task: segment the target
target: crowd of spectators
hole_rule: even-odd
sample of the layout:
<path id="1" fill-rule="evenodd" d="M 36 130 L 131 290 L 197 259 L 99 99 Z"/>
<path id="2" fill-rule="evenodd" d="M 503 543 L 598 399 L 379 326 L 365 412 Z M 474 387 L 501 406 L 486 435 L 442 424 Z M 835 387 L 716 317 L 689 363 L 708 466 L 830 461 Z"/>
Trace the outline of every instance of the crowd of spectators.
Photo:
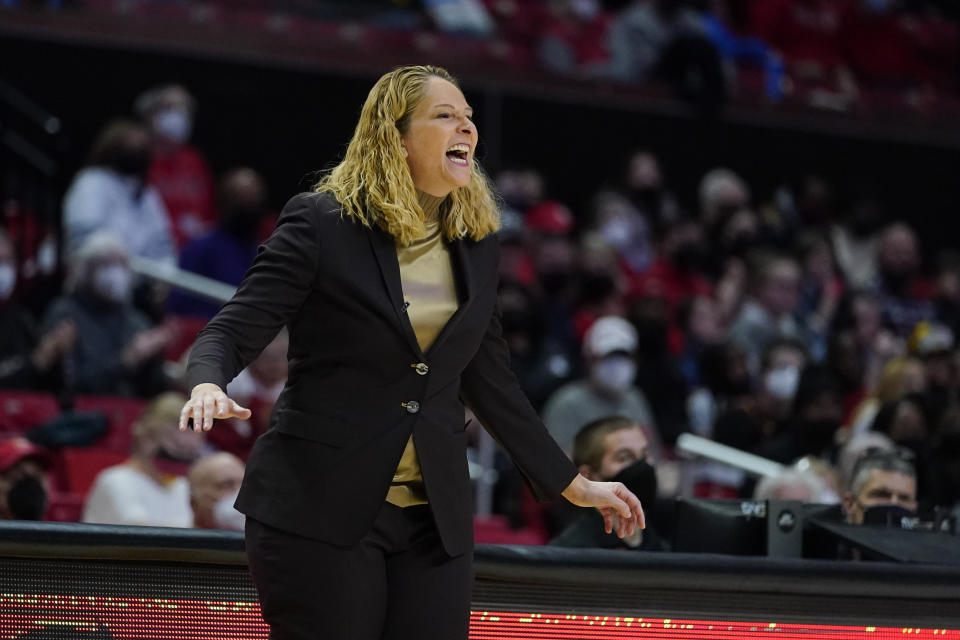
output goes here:
<path id="1" fill-rule="evenodd" d="M 60 407 L 59 415 L 25 421 L 5 420 L 0 444 L 0 474 L 13 478 L 0 494 L 3 516 L 37 520 L 49 511 L 48 497 L 59 498 L 66 484 L 84 499 L 79 509 L 65 510 L 67 518 L 99 523 L 242 528 L 242 517 L 231 508 L 253 440 L 266 428 L 271 408 L 286 377 L 286 342 L 283 334 L 231 384 L 231 393 L 258 409 L 252 421 L 227 424 L 206 439 L 199 433 L 177 431 L 178 414 L 185 401 L 180 378 L 186 350 L 201 326 L 220 305 L 137 275 L 133 262 L 143 259 L 156 267 L 175 266 L 229 285 L 238 284 L 271 226 L 263 178 L 251 167 L 230 168 L 221 176 L 218 189 L 202 153 L 189 143 L 196 102 L 186 89 L 175 84 L 151 88 L 136 99 L 129 118 L 108 122 L 96 137 L 84 166 L 75 175 L 62 201 L 65 274 L 61 292 L 35 316 L 22 302 L 18 284 L 23 267 L 12 237 L 0 230 L 0 392 L 17 405 L 16 391 L 48 394 Z M 87 397 L 135 403 L 137 415 L 118 426 L 122 432 L 110 446 L 98 446 L 109 428 L 77 407 Z M 64 458 L 36 444 L 92 445 L 86 478 L 65 480 L 73 472 Z M 30 432 L 28 441 L 19 433 L 37 425 L 46 429 L 46 437 Z"/>
<path id="2" fill-rule="evenodd" d="M 960 350 L 954 339 L 960 329 L 960 252 L 929 256 L 909 223 L 867 191 L 845 203 L 836 192 L 844 187 L 812 173 L 783 186 L 767 201 L 757 197 L 749 176 L 718 166 L 702 175 L 696 194 L 676 193 L 656 153 L 638 149 L 579 212 L 552 198 L 535 166 L 506 169 L 493 176 L 502 204 L 499 304 L 503 331 L 518 379 L 552 434 L 589 478 L 622 478 L 644 495 L 798 497 L 811 502 L 843 502 L 852 521 L 858 521 L 879 492 L 906 510 L 960 509 Z M 107 123 L 63 199 L 63 227 L 68 268 L 62 292 L 34 319 L 17 298 L 17 249 L 0 230 L 0 389 L 48 392 L 69 412 L 75 397 L 85 395 L 139 398 L 144 410 L 130 427 L 129 457 L 95 477 L 81 514 L 85 521 L 239 527 L 228 505 L 254 440 L 268 427 L 270 410 L 286 378 L 287 336 L 283 333 L 227 388 L 231 396 L 254 410 L 250 420 L 224 423 L 205 436 L 174 430 L 183 397 L 182 358 L 197 328 L 216 311 L 216 306 L 134 274 L 133 260 L 172 264 L 235 286 L 251 262 L 271 223 L 264 183 L 254 168 L 237 167 L 223 173 L 218 186 L 201 153 L 189 143 L 196 102 L 182 86 L 163 86 L 138 97 L 130 119 Z M 680 434 L 689 432 L 788 465 L 784 477 L 755 485 L 741 473 L 715 464 L 680 464 L 673 448 Z M 55 465 L 34 444 L 9 439 L 0 453 L 0 473 L 17 467 L 15 496 L 0 495 L 0 514 L 34 518 L 44 512 L 43 460 Z M 568 515 L 525 512 L 515 475 L 503 473 L 496 508 L 516 521 L 541 517 L 562 545 L 585 537 Z M 868 473 L 857 466 L 867 443 L 912 465 L 886 461 Z M 655 519 L 646 538 L 627 544 L 642 548 L 662 548 Z M 892 489 L 883 472 L 910 476 Z"/>
<path id="3" fill-rule="evenodd" d="M 24 0 L 5 4 L 40 4 L 68 10 L 110 11 L 193 23 L 222 21 L 239 29 L 255 28 L 295 38 L 340 39 L 370 48 L 384 47 L 395 41 L 428 48 L 431 36 L 460 38 L 478 60 L 567 78 L 664 86 L 710 110 L 729 98 L 754 102 L 789 102 L 835 111 L 910 111 L 921 114 L 935 113 L 944 101 L 955 103 L 960 87 L 960 12 L 951 0 L 451 0 L 414 3 L 378 0 L 357 3 L 332 0 L 246 0 L 235 2 L 175 0 L 140 0 L 136 2 Z M 213 219 L 212 193 L 206 168 L 182 149 L 160 147 L 150 177 L 158 187 L 179 185 L 179 194 L 166 193 L 176 241 L 180 244 Z M 143 95 L 136 112 L 171 141 L 189 135 L 187 120 L 168 109 L 172 104 L 191 109 L 185 95 Z M 167 173 L 169 168 L 191 164 L 197 178 L 190 185 Z"/>
<path id="4" fill-rule="evenodd" d="M 496 180 L 505 201 L 500 293 L 504 336 L 510 346 L 521 384 L 540 409 L 550 432 L 576 459 L 575 436 L 590 421 L 618 415 L 644 432 L 644 446 L 658 470 L 660 495 L 680 493 L 708 497 L 793 496 L 814 502 L 848 503 L 866 481 L 852 471 L 864 444 L 910 459 L 916 471 L 909 501 L 894 491 L 892 500 L 919 512 L 957 508 L 958 433 L 955 423 L 960 404 L 955 283 L 958 269 L 954 249 L 930 256 L 909 224 L 884 209 L 874 196 L 862 195 L 842 205 L 831 183 L 815 175 L 781 188 L 770 202 L 756 200 L 747 178 L 723 167 L 705 173 L 694 201 L 671 191 L 655 153 L 640 150 L 628 161 L 623 178 L 598 191 L 589 210 L 574 214 L 543 192 L 543 181 L 531 167 L 505 171 Z M 740 472 L 714 464 L 685 464 L 678 470 L 673 445 L 686 431 L 786 465 L 785 477 L 756 486 Z"/>

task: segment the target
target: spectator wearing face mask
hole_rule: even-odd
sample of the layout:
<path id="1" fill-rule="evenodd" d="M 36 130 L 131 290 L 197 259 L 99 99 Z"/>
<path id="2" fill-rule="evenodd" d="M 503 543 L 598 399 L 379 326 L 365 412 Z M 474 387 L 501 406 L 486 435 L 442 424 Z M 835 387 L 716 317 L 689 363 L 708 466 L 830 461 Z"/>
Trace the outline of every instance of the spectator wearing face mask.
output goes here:
<path id="1" fill-rule="evenodd" d="M 190 505 L 190 489 L 186 476 L 190 464 L 200 456 L 205 443 L 202 432 L 189 430 L 181 432 L 177 427 L 181 408 L 187 399 L 181 393 L 169 392 L 156 397 L 132 427 L 133 441 L 130 458 L 122 464 L 107 468 L 98 475 L 94 482 L 84 508 L 82 521 L 90 523 L 156 526 L 190 527 L 194 520 Z"/>
<path id="2" fill-rule="evenodd" d="M 884 214 L 875 187 L 871 185 L 860 185 L 855 188 L 860 192 L 854 199 L 853 204 L 842 218 L 830 227 L 829 235 L 837 265 L 843 274 L 848 286 L 861 289 L 869 287 L 873 284 L 877 276 L 877 252 L 880 239 L 880 231 Z"/>
<path id="3" fill-rule="evenodd" d="M 72 346 L 76 338 L 76 329 L 71 321 L 65 320 L 51 328 L 48 332 L 39 337 L 35 321 L 26 309 L 17 303 L 14 297 L 17 281 L 17 269 L 13 245 L 6 234 L 0 229 L 0 388 L 39 389 L 58 390 L 62 385 L 61 358 Z"/>
<path id="4" fill-rule="evenodd" d="M 190 503 L 193 513 L 193 524 L 195 528 L 236 530 L 243 531 L 245 517 L 233 507 L 244 473 L 244 464 L 238 457 L 226 452 L 217 452 L 201 458 L 191 466 L 188 476 L 190 491 Z"/>
<path id="5" fill-rule="evenodd" d="M 620 416 L 607 416 L 588 423 L 576 435 L 573 446 L 573 460 L 581 474 L 593 480 L 621 482 L 649 505 L 654 505 L 657 493 L 657 481 L 647 431 L 631 419 Z M 597 526 L 603 517 L 595 510 L 586 510 L 551 541 L 550 545 L 567 547 L 630 549 L 653 551 L 666 550 L 666 545 L 655 532 L 651 522 L 648 508 L 647 528 L 623 539 L 603 532 L 602 527 Z"/>
<path id="6" fill-rule="evenodd" d="M 801 272 L 796 262 L 787 256 L 772 254 L 756 254 L 751 257 L 751 290 L 739 313 L 729 328 L 728 337 L 744 351 L 751 372 L 756 375 L 759 371 L 761 358 L 764 351 L 774 339 L 786 337 L 804 340 L 808 334 L 795 315 L 799 299 Z"/>
<path id="7" fill-rule="evenodd" d="M 139 96 L 134 103 L 134 110 L 152 133 L 153 158 L 149 166 L 148 182 L 161 196 L 170 216 L 175 244 L 181 248 L 191 239 L 196 238 L 213 228 L 217 220 L 213 177 L 208 165 L 201 153 L 190 142 L 197 105 L 194 98 L 183 86 L 172 84 L 150 89 Z"/>
<path id="8" fill-rule="evenodd" d="M 216 229 L 190 240 L 183 249 L 180 256 L 180 267 L 185 270 L 233 285 L 238 285 L 255 258 L 257 250 L 259 225 L 266 213 L 266 187 L 260 175 L 251 168 L 237 168 L 226 173 L 221 180 L 219 187 L 219 199 L 221 217 Z M 203 299 L 175 289 L 168 299 L 168 310 L 176 314 L 212 318 L 221 305 Z"/>
<path id="9" fill-rule="evenodd" d="M 47 507 L 48 481 L 46 475 L 48 461 L 44 451 L 24 438 L 19 437 L 0 443 L 0 519 L 27 520 L 42 520 Z"/>
<path id="10" fill-rule="evenodd" d="M 76 327 L 76 339 L 64 356 L 65 383 L 73 392 L 148 397 L 166 389 L 168 385 L 162 366 L 162 351 L 174 338 L 172 329 L 162 326 L 151 328 L 148 319 L 131 305 L 133 276 L 129 266 L 129 254 L 124 244 L 110 233 L 99 233 L 88 237 L 73 255 L 70 274 L 66 286 L 68 292 L 52 302 L 43 324 L 43 332 L 48 334 L 66 321 Z"/>
<path id="11" fill-rule="evenodd" d="M 86 166 L 75 177 L 64 198 L 63 215 L 66 255 L 72 256 L 88 238 L 99 231 L 109 231 L 119 238 L 130 255 L 171 263 L 175 262 L 175 250 L 168 213 L 157 191 L 145 181 L 151 160 L 150 134 L 144 127 L 132 121 L 120 120 L 107 125 L 96 138 Z"/>
<path id="12" fill-rule="evenodd" d="M 637 330 L 625 319 L 614 316 L 606 316 L 597 320 L 586 333 L 583 346 L 588 372 L 587 377 L 568 383 L 560 388 L 548 399 L 543 412 L 544 421 L 552 436 L 565 451 L 571 452 L 574 437 L 583 424 L 604 416 L 621 415 L 655 430 L 654 417 L 646 397 L 634 384 L 637 371 L 636 351 L 638 344 Z M 652 444 L 658 450 L 659 441 Z"/>
<path id="13" fill-rule="evenodd" d="M 675 311 L 683 300 L 696 296 L 709 297 L 713 295 L 713 288 L 705 275 L 708 266 L 709 252 L 701 225 L 693 219 L 682 219 L 674 222 L 667 227 L 664 233 L 661 254 L 645 272 L 634 277 L 631 282 L 631 297 L 651 296 L 665 299 L 671 312 Z"/>
<path id="14" fill-rule="evenodd" d="M 775 423 L 783 421 L 789 414 L 797 389 L 801 373 L 808 362 L 808 353 L 801 342 L 787 338 L 774 340 L 767 348 L 762 359 L 761 383 L 758 395 L 759 402 L 764 404 L 765 414 Z"/>
<path id="15" fill-rule="evenodd" d="M 843 416 L 843 399 L 836 376 L 825 365 L 808 365 L 801 373 L 794 398 L 792 410 L 780 431 L 759 445 L 756 452 L 763 457 L 788 465 L 802 456 L 813 456 L 828 460 L 835 459 L 836 433 L 841 424 Z"/>
<path id="16" fill-rule="evenodd" d="M 881 524 L 886 522 L 888 517 L 915 516 L 917 508 L 917 480 L 916 471 L 909 454 L 898 450 L 882 450 L 880 451 L 868 451 L 855 465 L 851 481 L 843 498 L 843 505 L 846 521 L 852 524 Z"/>

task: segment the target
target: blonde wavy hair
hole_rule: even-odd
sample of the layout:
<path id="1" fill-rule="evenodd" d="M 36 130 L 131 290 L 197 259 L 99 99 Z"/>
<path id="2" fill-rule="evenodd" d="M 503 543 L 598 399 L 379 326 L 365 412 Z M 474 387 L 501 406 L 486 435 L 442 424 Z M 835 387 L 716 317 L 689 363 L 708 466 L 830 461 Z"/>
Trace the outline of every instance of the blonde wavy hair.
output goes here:
<path id="1" fill-rule="evenodd" d="M 382 76 L 371 89 L 362 108 L 360 117 L 342 162 L 323 176 L 315 186 L 315 191 L 332 193 L 342 206 L 342 214 L 357 220 L 367 227 L 374 223 L 392 235 L 401 246 L 406 246 L 425 235 L 424 214 L 419 204 L 411 174 L 404 155 L 401 136 L 407 132 L 412 113 L 423 100 L 430 78 L 440 78 L 458 86 L 456 81 L 445 69 L 434 66 L 405 66 L 396 68 Z M 474 157 L 469 185 L 452 189 L 441 208 L 441 223 L 443 236 L 450 241 L 468 236 L 476 241 L 499 229 L 499 213 L 489 180 Z"/>

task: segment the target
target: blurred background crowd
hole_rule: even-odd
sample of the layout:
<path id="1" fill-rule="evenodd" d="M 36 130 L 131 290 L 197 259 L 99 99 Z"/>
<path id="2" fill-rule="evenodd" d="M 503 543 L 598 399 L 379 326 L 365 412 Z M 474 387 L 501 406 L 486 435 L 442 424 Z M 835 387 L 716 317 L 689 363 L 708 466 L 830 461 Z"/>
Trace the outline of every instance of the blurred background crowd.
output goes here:
<path id="1" fill-rule="evenodd" d="M 960 250 L 910 207 L 892 206 L 879 177 L 811 166 L 770 178 L 761 158 L 732 168 L 714 148 L 715 162 L 680 162 L 640 136 L 606 155 L 602 138 L 586 151 L 544 134 L 533 153 L 497 152 L 488 167 L 502 202 L 500 293 L 503 332 L 519 382 L 557 440 L 586 476 L 627 481 L 650 506 L 652 530 L 629 546 L 663 550 L 654 504 L 674 496 L 786 498 L 840 505 L 848 521 L 860 522 L 871 506 L 895 507 L 908 514 L 959 512 L 960 498 Z M 229 285 L 238 284 L 293 186 L 277 194 L 268 156 L 230 155 L 192 140 L 205 88 L 139 81 L 107 121 L 99 122 L 59 190 L 46 184 L 25 195 L 16 169 L 4 173 L 0 259 L 0 517 L 223 528 L 243 526 L 232 504 L 252 442 L 264 431 L 286 375 L 286 336 L 282 333 L 227 389 L 254 417 L 220 424 L 206 435 L 175 430 L 184 397 L 183 364 L 195 335 L 219 304 L 143 274 L 145 265 L 172 265 Z M 895 113 L 902 123 L 949 113 L 959 101 L 956 3 L 914 0 L 636 0 L 517 0 L 402 2 L 65 2 L 2 2 L 12 15 L 159 15 L 215 29 L 218 21 L 285 20 L 269 28 L 293 35 L 358 23 L 370 33 L 464 39 L 478 57 L 583 82 L 639 83 L 689 106 L 699 119 L 721 118 L 725 104 L 793 104 L 808 109 L 859 114 Z M 480 540 L 605 546 L 613 542 L 591 538 L 570 509 L 536 505 L 509 463 L 474 425 L 473 474 L 484 487 L 477 533 Z M 757 481 L 738 469 L 682 458 L 675 445 L 682 434 L 693 434 L 782 464 L 782 474 Z M 604 172 L 594 183 L 578 179 L 579 166 L 603 157 Z M 70 95 L 56 109 L 83 109 L 84 95 Z M 4 84 L 6 114 L 17 90 Z M 314 157 L 314 170 L 333 158 Z"/>

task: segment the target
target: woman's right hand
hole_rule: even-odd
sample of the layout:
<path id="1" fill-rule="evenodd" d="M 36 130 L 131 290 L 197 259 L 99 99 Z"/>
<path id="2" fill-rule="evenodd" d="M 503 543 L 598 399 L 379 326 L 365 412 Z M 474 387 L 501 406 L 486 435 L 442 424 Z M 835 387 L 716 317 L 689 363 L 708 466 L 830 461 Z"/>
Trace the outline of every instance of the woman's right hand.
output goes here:
<path id="1" fill-rule="evenodd" d="M 179 425 L 180 431 L 187 431 L 188 423 L 192 417 L 194 430 L 198 430 L 198 424 L 206 432 L 212 428 L 214 419 L 223 419 L 232 418 L 249 419 L 252 411 L 243 407 L 228 397 L 218 385 L 211 383 L 202 383 L 197 385 L 192 389 L 190 398 L 181 411 Z"/>

